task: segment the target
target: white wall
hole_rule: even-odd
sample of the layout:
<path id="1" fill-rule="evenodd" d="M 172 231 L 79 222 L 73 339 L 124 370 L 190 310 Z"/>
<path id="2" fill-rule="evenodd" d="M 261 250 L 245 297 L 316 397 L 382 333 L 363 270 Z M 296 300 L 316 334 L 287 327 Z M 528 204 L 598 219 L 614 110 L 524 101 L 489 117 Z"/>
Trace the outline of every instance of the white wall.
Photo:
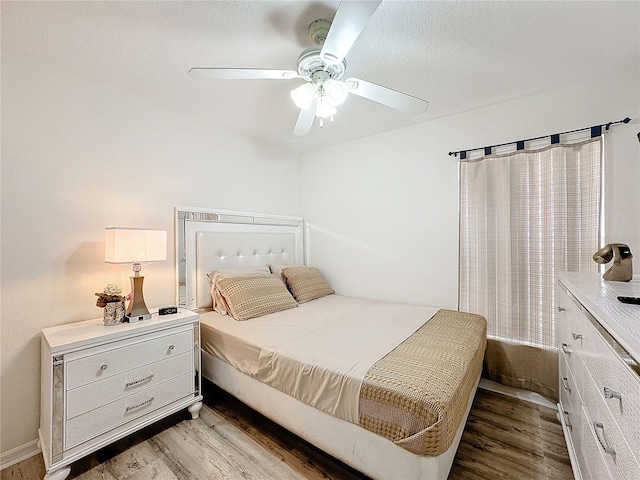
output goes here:
<path id="1" fill-rule="evenodd" d="M 178 205 L 279 214 L 300 215 L 299 155 L 244 137 L 141 98 L 65 74 L 53 67 L 2 51 L 2 192 L 1 393 L 1 449 L 2 453 L 36 439 L 39 416 L 39 332 L 44 327 L 99 317 L 103 311 L 95 306 L 95 293 L 112 281 L 129 288 L 130 266 L 104 264 L 103 237 L 106 226 L 129 226 L 167 229 L 169 233 L 168 261 L 143 267 L 146 303 L 151 307 L 174 303 L 173 208 Z"/>
<path id="2" fill-rule="evenodd" d="M 606 242 L 626 242 L 640 260 L 640 145 L 635 135 L 640 129 L 640 72 L 635 70 L 613 74 L 608 78 L 597 79 L 451 116 L 303 155 L 302 170 L 303 213 L 309 225 L 309 261 L 321 269 L 338 292 L 343 294 L 457 308 L 458 262 L 457 162 L 448 152 L 535 137 L 618 120 L 628 116 L 635 120 L 631 124 L 613 126 L 606 138 Z M 431 102 L 439 100 L 435 92 Z"/>

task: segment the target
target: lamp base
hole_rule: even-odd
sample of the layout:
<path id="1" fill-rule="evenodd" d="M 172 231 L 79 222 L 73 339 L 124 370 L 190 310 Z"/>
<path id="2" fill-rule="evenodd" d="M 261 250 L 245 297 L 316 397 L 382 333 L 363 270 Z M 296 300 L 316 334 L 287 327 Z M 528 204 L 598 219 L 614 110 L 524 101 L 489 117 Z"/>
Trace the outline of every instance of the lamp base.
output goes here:
<path id="1" fill-rule="evenodd" d="M 129 302 L 126 312 L 126 316 L 131 324 L 132 323 L 139 321 L 151 319 L 151 314 L 146 306 L 143 295 L 143 284 L 144 276 L 130 276 L 131 283 L 132 297 Z"/>

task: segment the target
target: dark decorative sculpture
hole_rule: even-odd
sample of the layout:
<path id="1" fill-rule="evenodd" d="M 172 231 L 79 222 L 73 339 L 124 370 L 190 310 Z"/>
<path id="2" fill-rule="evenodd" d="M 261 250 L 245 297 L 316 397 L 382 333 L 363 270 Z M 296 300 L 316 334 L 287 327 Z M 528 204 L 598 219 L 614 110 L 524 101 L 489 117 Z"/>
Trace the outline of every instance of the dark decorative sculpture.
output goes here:
<path id="1" fill-rule="evenodd" d="M 617 281 L 629 281 L 633 278 L 632 265 L 632 260 L 633 256 L 628 245 L 617 243 L 612 244 L 608 244 L 596 252 L 593 256 L 594 261 L 600 264 L 605 264 L 613 259 L 614 263 L 603 275 L 604 280 Z"/>

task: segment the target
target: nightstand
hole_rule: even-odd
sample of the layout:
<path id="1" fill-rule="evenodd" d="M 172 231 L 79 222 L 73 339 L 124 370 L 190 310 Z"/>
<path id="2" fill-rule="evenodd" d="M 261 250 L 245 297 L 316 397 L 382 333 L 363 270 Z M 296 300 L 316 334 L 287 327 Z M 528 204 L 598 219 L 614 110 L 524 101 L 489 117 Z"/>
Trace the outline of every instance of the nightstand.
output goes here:
<path id="1" fill-rule="evenodd" d="M 200 338 L 199 316 L 191 311 L 180 309 L 177 314 L 159 316 L 155 312 L 150 320 L 104 327 L 102 318 L 48 328 L 42 331 L 41 354 L 41 411 L 39 436 L 47 474 L 44 480 L 62 480 L 69 475 L 71 463 L 92 452 L 183 408 L 187 408 L 195 420 L 202 406 Z"/>

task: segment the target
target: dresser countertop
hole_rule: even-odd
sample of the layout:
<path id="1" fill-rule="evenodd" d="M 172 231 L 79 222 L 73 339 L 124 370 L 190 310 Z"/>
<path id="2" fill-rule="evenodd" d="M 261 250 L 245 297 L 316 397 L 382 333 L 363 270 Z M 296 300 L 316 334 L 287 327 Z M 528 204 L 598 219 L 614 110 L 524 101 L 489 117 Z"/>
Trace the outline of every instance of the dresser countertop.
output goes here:
<path id="1" fill-rule="evenodd" d="M 160 316 L 154 311 L 151 319 L 130 323 L 123 323 L 116 325 L 105 326 L 101 318 L 56 326 L 43 329 L 42 333 L 43 339 L 47 342 L 53 354 L 58 354 L 65 350 L 73 349 L 82 346 L 89 346 L 96 341 L 115 340 L 133 335 L 139 335 L 165 328 L 169 328 L 178 324 L 191 322 L 198 318 L 197 314 L 189 310 L 179 309 L 178 313 Z"/>
<path id="2" fill-rule="evenodd" d="M 624 304 L 617 300 L 618 296 L 640 297 L 640 277 L 636 276 L 629 282 L 604 281 L 601 274 L 589 273 L 562 272 L 558 274 L 558 280 L 568 288 L 571 292 L 596 319 L 627 351 L 636 361 L 640 362 L 640 305 Z"/>

